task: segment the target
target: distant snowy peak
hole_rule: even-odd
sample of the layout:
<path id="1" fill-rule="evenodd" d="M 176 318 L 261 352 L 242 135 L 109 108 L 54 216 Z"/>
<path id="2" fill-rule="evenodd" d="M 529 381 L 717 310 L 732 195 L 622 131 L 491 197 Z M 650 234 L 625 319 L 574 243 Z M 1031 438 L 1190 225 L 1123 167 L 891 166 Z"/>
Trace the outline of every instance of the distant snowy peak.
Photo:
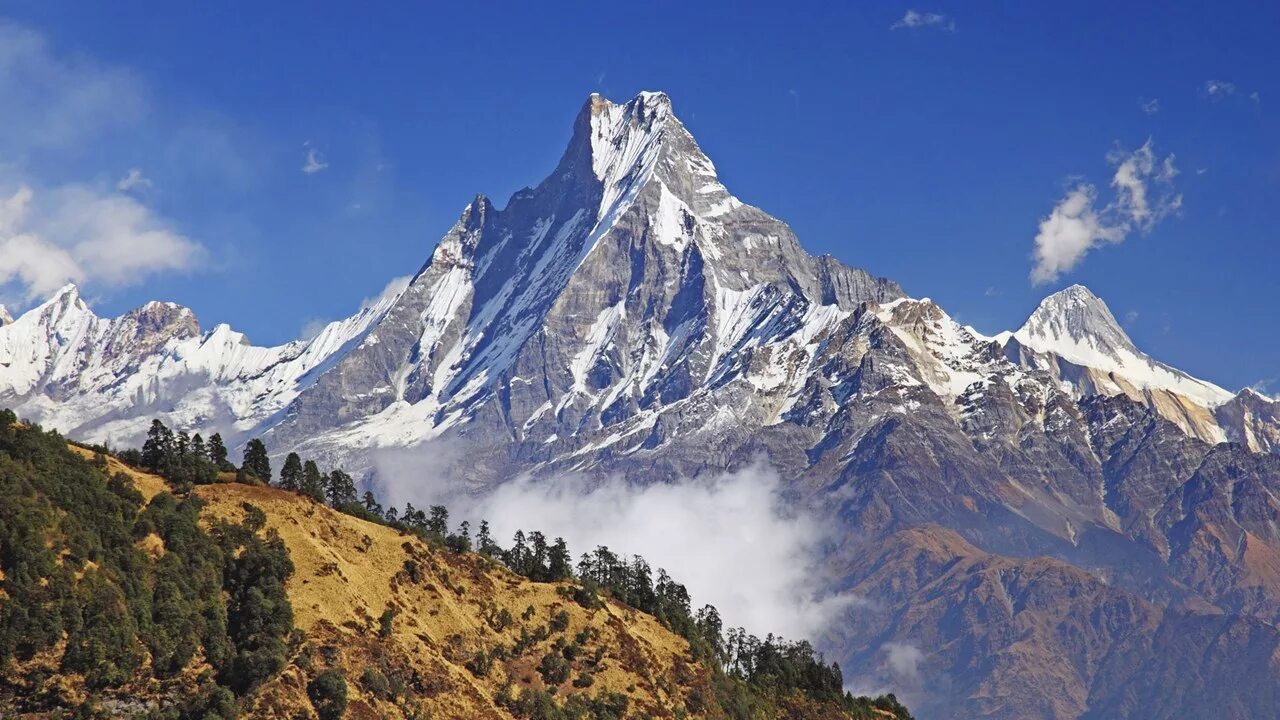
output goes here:
<path id="1" fill-rule="evenodd" d="M 4 304 L 0 304 L 0 327 L 13 323 L 13 318 L 7 308 Z"/>
<path id="2" fill-rule="evenodd" d="M 1107 305 L 1083 285 L 1074 285 L 1045 298 L 1014 336 L 1024 345 L 1041 352 L 1053 352 L 1072 362 L 1094 366 L 1102 359 L 1113 363 L 1123 362 L 1126 356 L 1138 356 L 1140 352 L 1116 320 Z"/>

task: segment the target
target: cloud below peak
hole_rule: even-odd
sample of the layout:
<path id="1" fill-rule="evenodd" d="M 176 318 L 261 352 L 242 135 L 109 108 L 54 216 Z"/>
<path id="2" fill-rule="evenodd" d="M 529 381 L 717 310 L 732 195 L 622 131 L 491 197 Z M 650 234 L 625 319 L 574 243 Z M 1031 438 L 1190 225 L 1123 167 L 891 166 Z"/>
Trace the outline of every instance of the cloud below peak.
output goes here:
<path id="1" fill-rule="evenodd" d="M 1131 152 L 1115 150 L 1106 159 L 1116 168 L 1110 184 L 1114 197 L 1102 207 L 1098 206 L 1098 190 L 1093 184 L 1082 182 L 1071 188 L 1039 226 L 1033 256 L 1035 263 L 1030 275 L 1032 282 L 1038 284 L 1052 282 L 1078 265 L 1090 250 L 1104 245 L 1122 243 L 1132 232 L 1149 233 L 1161 220 L 1180 209 L 1183 197 L 1173 190 L 1173 180 L 1178 174 L 1172 153 L 1162 159 L 1156 156 L 1152 140 Z"/>

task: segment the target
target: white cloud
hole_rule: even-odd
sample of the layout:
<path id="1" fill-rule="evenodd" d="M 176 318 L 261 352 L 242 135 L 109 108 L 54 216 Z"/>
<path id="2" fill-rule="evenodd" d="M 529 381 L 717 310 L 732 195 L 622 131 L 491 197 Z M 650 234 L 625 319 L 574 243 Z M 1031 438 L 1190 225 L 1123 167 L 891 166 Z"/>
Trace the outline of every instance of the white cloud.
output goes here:
<path id="1" fill-rule="evenodd" d="M 822 595 L 821 548 L 828 533 L 812 516 L 792 510 L 780 496 L 780 479 L 770 468 L 760 465 L 718 476 L 639 486 L 614 477 L 597 482 L 570 475 L 542 480 L 516 478 L 478 496 L 450 478 L 447 469 L 460 459 L 462 450 L 435 441 L 416 450 L 384 452 L 377 457 L 379 493 L 395 505 L 442 502 L 450 507 L 453 521 L 488 519 L 495 538 L 506 545 L 516 529 L 541 530 L 550 537 L 564 536 L 575 557 L 601 544 L 620 554 L 639 554 L 687 586 L 695 606 L 714 604 L 729 625 L 740 625 L 757 634 L 772 632 L 792 638 L 816 638 L 843 611 L 860 602 L 857 597 Z"/>
<path id="2" fill-rule="evenodd" d="M 0 194 L 0 287 L 18 287 L 24 299 L 30 301 L 51 293 L 69 281 L 103 288 L 114 288 L 136 284 L 153 272 L 190 270 L 204 254 L 202 246 L 175 231 L 143 205 L 126 195 L 76 183 L 39 191 L 23 183 L 15 189 Z"/>
<path id="3" fill-rule="evenodd" d="M 1158 99 L 1148 99 L 1150 100 L 1139 98 L 1139 105 L 1143 112 L 1149 115 L 1152 115 L 1158 113 L 1160 109 L 1160 104 Z"/>
<path id="4" fill-rule="evenodd" d="M 150 189 L 154 186 L 153 182 L 142 173 L 141 169 L 137 168 L 131 168 L 116 184 L 116 189 L 122 192 L 126 192 L 134 190 L 145 190 Z"/>
<path id="5" fill-rule="evenodd" d="M 1249 386 L 1249 389 L 1262 396 L 1269 399 L 1280 402 L 1280 393 L 1272 394 L 1272 390 L 1276 384 L 1276 378 L 1265 378 Z"/>
<path id="6" fill-rule="evenodd" d="M 1203 89 L 1205 94 L 1211 99 L 1216 100 L 1221 99 L 1234 94 L 1237 89 L 1234 83 L 1217 80 L 1207 80 Z"/>
<path id="7" fill-rule="evenodd" d="M 1106 158 L 1116 169 L 1111 182 L 1115 197 L 1103 207 L 1098 207 L 1097 189 L 1090 183 L 1080 183 L 1073 187 L 1041 223 L 1035 239 L 1034 266 L 1030 278 L 1037 284 L 1051 282 L 1075 267 L 1091 249 L 1105 245 L 1123 242 L 1134 231 L 1149 233 L 1159 221 L 1181 208 L 1182 196 L 1173 191 L 1172 182 L 1178 173 L 1172 154 L 1158 161 L 1150 139 L 1134 152 L 1114 151 Z"/>
<path id="8" fill-rule="evenodd" d="M 956 25 L 954 20 L 943 14 L 931 12 L 925 12 L 909 9 L 900 20 L 891 25 L 890 29 L 933 27 L 949 32 L 955 31 Z"/>
<path id="9" fill-rule="evenodd" d="M 304 164 L 301 169 L 305 174 L 314 174 L 322 171 L 328 168 L 328 163 L 324 161 L 323 156 L 314 148 L 308 146 Z"/>
<path id="10" fill-rule="evenodd" d="M 377 295 L 362 299 L 359 308 L 362 311 L 378 304 L 383 300 L 400 294 L 406 289 L 412 280 L 412 276 L 405 275 L 391 279 Z"/>
<path id="11" fill-rule="evenodd" d="M 1126 327 L 1132 326 L 1140 317 L 1140 313 L 1135 310 L 1129 310 L 1124 314 L 1123 325 Z"/>
<path id="12" fill-rule="evenodd" d="M 886 662 L 895 680 L 909 685 L 917 685 L 920 678 L 920 666 L 925 657 L 923 652 L 915 645 L 911 643 L 892 641 L 882 645 L 881 650 L 886 653 Z"/>

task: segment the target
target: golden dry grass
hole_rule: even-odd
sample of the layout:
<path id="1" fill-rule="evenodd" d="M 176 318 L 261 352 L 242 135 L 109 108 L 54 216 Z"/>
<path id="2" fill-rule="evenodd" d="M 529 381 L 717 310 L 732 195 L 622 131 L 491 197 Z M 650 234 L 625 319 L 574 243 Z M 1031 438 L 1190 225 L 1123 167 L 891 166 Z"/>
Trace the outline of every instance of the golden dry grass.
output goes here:
<path id="1" fill-rule="evenodd" d="M 603 661 L 591 672 L 594 682 L 588 690 L 574 689 L 571 679 L 590 669 L 580 660 L 568 680 L 555 689 L 558 695 L 610 691 L 628 694 L 632 708 L 658 717 L 673 716 L 692 684 L 705 684 L 706 673 L 690 663 L 688 643 L 650 617 L 614 602 L 589 612 L 560 593 L 564 585 L 531 582 L 480 556 L 433 549 L 418 538 L 337 512 L 299 496 L 272 488 L 221 483 L 196 489 L 207 504 L 206 515 L 238 522 L 246 502 L 264 510 L 268 528 L 277 531 L 287 546 L 296 569 L 287 586 L 297 625 L 324 658 L 319 662 L 343 668 L 352 700 L 351 717 L 406 717 L 407 706 L 372 697 L 358 682 L 367 665 L 399 667 L 420 678 L 422 708 L 433 718 L 507 718 L 511 715 L 493 701 L 501 686 L 544 688 L 536 666 L 558 637 L 570 642 L 583 628 L 591 627 L 597 635 L 583 646 L 584 657 L 603 647 Z M 568 629 L 554 633 L 517 657 L 495 664 L 485 677 L 477 677 L 464 666 L 478 651 L 514 645 L 523 628 L 532 632 L 560 610 L 569 614 Z M 305 683 L 299 672 L 292 668 L 263 693 L 256 711 L 266 714 L 297 708 Z M 378 637 L 378 617 L 390 606 L 396 613 L 391 636 Z M 498 630 L 490 620 L 504 609 L 515 619 L 510 627 Z"/>

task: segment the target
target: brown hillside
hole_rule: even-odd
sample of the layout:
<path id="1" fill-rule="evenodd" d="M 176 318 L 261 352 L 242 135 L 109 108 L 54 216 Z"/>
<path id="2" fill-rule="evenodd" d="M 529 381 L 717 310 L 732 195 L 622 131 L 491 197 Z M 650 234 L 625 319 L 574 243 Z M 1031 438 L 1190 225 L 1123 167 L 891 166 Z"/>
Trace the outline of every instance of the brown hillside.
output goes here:
<path id="1" fill-rule="evenodd" d="M 348 680 L 351 718 L 507 718 L 513 716 L 494 701 L 503 687 L 545 689 L 537 664 L 559 641 L 568 644 L 586 632 L 569 677 L 554 688 L 557 694 L 618 692 L 629 697 L 629 716 L 673 717 L 684 710 L 689 694 L 707 694 L 708 672 L 692 663 L 687 642 L 661 626 L 655 619 L 612 601 L 599 610 L 585 610 L 566 595 L 568 585 L 531 582 L 480 556 L 435 549 L 413 536 L 337 512 L 299 496 L 271 488 L 224 484 L 197 488 L 210 516 L 239 522 L 246 502 L 264 510 L 268 528 L 276 530 L 286 543 L 296 570 L 287 587 L 298 628 L 306 635 L 299 664 L 341 668 Z M 304 670 L 293 665 L 258 694 L 253 713 L 264 717 L 286 715 L 306 707 Z M 465 667 L 479 653 L 517 644 L 523 631 L 532 634 L 545 629 L 548 635 L 515 657 L 495 663 L 484 677 Z M 360 679 L 368 667 L 409 680 L 410 690 L 398 700 L 377 697 Z M 379 637 L 379 618 L 388 607 L 396 612 L 389 637 Z M 553 626 L 552 615 L 567 612 L 567 627 Z M 575 678 L 591 677 L 588 688 L 573 687 Z M 504 609 L 513 620 L 505 629 L 498 619 Z"/>

